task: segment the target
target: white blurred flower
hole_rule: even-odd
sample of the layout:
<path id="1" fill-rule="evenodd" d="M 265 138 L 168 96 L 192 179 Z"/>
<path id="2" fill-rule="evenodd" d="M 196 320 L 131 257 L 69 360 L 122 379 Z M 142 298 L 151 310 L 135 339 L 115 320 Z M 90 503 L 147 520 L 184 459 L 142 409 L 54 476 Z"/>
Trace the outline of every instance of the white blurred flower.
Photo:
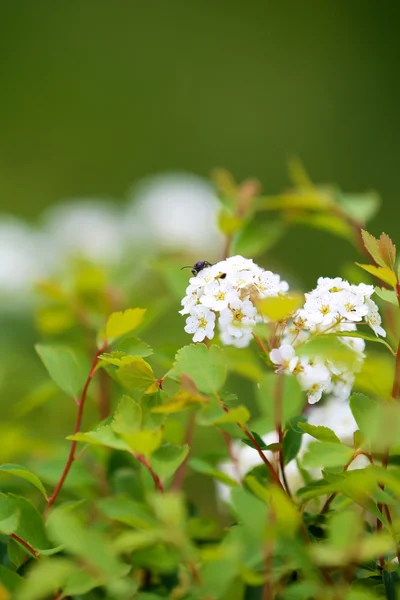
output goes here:
<path id="1" fill-rule="evenodd" d="M 53 251 L 51 243 L 44 235 L 30 227 L 22 221 L 15 218 L 7 217 L 0 220 L 0 295 L 14 295 L 20 301 L 26 300 L 20 294 L 28 294 L 37 280 L 47 275 L 51 269 L 53 261 Z"/>
<path id="2" fill-rule="evenodd" d="M 223 239 L 216 226 L 216 218 L 219 208 L 219 202 L 213 187 L 209 182 L 198 176 L 188 173 L 170 173 L 149 177 L 133 187 L 130 193 L 130 202 L 125 217 L 125 234 L 129 240 L 156 248 L 181 249 L 199 254 L 206 251 L 209 257 L 219 253 L 222 247 Z"/>
<path id="3" fill-rule="evenodd" d="M 122 216 L 111 202 L 93 199 L 74 199 L 51 208 L 44 214 L 44 231 L 50 237 L 55 255 L 57 255 L 60 261 L 64 261 L 68 256 L 82 256 L 95 262 L 114 263 L 120 260 L 124 250 L 123 225 Z"/>
<path id="4" fill-rule="evenodd" d="M 286 344 L 282 344 L 279 348 L 273 349 L 270 353 L 270 358 L 273 363 L 279 367 L 276 371 L 283 371 L 288 373 L 292 373 L 298 363 L 299 359 L 296 355 L 295 350 L 292 345 Z"/>
<path id="5" fill-rule="evenodd" d="M 209 340 L 214 337 L 215 317 L 215 313 L 214 313 L 206 307 L 202 306 L 195 306 L 190 310 L 190 315 L 187 319 L 185 328 L 184 328 L 187 333 L 194 334 L 193 339 L 194 342 L 202 342 L 206 336 Z"/>
<path id="6" fill-rule="evenodd" d="M 322 364 L 306 364 L 298 375 L 298 379 L 302 388 L 307 392 L 308 398 L 308 402 L 311 404 L 318 402 L 324 392 L 330 391 L 331 385 L 331 375 L 327 367 Z"/>

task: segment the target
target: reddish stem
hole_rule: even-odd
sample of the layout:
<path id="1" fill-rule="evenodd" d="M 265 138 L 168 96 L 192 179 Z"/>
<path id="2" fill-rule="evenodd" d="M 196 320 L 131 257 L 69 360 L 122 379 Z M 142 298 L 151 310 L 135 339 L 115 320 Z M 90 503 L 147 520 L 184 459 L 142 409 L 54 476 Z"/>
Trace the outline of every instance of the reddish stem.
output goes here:
<path id="1" fill-rule="evenodd" d="M 76 421 L 74 430 L 74 434 L 78 433 L 80 430 L 87 393 L 91 381 L 96 371 L 96 367 L 100 356 L 105 350 L 107 346 L 107 342 L 106 340 L 97 351 L 94 358 L 79 401 Z M 45 511 L 45 515 L 54 503 L 58 496 L 61 490 L 75 458 L 75 452 L 78 441 L 72 440 L 70 450 L 67 460 L 60 478 L 53 492 L 49 498 L 47 504 Z"/>
<path id="2" fill-rule="evenodd" d="M 195 429 L 195 423 L 196 417 L 195 412 L 191 412 L 188 417 L 184 443 L 189 446 L 189 450 L 188 454 L 176 472 L 174 476 L 173 480 L 171 484 L 171 490 L 179 490 L 182 486 L 184 478 L 186 473 L 188 461 Z"/>
<path id="3" fill-rule="evenodd" d="M 17 535 L 11 532 L 10 537 L 12 538 L 23 546 L 32 554 L 37 558 L 41 557 L 40 556 L 40 553 L 35 550 L 31 545 Z"/>
<path id="4" fill-rule="evenodd" d="M 136 454 L 135 456 L 144 467 L 148 470 L 151 475 L 155 485 L 155 487 L 159 492 L 163 493 L 164 491 L 164 487 L 159 477 L 154 471 L 151 465 L 148 461 L 144 456 L 140 454 Z"/>

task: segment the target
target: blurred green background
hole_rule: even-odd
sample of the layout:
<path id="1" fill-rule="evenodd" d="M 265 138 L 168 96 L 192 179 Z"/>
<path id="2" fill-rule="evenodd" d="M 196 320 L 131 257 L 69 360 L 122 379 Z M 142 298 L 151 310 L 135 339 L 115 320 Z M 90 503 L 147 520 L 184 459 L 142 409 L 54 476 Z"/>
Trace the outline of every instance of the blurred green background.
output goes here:
<path id="1" fill-rule="evenodd" d="M 299 155 L 316 181 L 335 181 L 348 191 L 376 188 L 383 195 L 384 205 L 374 229 L 391 228 L 397 209 L 398 112 L 400 85 L 397 75 L 398 51 L 398 3 L 296 1 L 202 1 L 154 0 L 147 2 L 125 1 L 73 0 L 68 2 L 3 0 L 0 5 L 0 194 L 2 210 L 33 218 L 45 207 L 66 197 L 98 194 L 121 197 L 132 182 L 152 173 L 180 169 L 207 176 L 212 167 L 223 165 L 240 179 L 250 175 L 259 177 L 268 193 L 277 192 L 287 183 L 285 164 L 289 155 Z M 300 244 L 296 234 L 290 245 Z"/>

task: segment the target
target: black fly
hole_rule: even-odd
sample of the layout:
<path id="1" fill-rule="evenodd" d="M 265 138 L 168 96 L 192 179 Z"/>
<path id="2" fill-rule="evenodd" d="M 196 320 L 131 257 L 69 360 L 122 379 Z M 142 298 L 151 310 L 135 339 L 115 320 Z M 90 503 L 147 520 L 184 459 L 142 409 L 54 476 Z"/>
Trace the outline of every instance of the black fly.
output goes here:
<path id="1" fill-rule="evenodd" d="M 197 261 L 193 266 L 191 265 L 182 267 L 181 270 L 186 268 L 190 268 L 192 271 L 193 276 L 197 276 L 199 272 L 208 267 L 213 266 L 213 264 L 207 261 Z M 218 277 L 222 279 L 226 277 L 226 273 L 221 273 Z"/>
<path id="2" fill-rule="evenodd" d="M 182 267 L 181 270 L 187 268 L 191 268 L 192 272 L 192 273 L 195 277 L 201 271 L 205 268 L 212 266 L 212 264 L 207 261 L 197 261 L 193 266 L 191 265 Z"/>

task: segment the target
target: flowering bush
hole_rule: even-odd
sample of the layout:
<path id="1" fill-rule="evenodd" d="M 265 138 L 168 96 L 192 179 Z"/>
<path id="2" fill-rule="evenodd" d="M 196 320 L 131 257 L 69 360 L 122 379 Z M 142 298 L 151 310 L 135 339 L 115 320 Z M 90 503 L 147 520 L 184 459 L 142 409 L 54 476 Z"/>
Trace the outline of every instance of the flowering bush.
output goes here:
<path id="1" fill-rule="evenodd" d="M 31 373 L 24 364 L 17 379 L 28 380 L 32 390 L 11 407 L 11 417 L 2 430 L 0 516 L 0 599 L 30 600 L 65 599 L 154 600 L 165 598 L 188 600 L 367 600 L 399 597 L 400 465 L 400 287 L 395 245 L 385 233 L 376 239 L 364 227 L 379 205 L 375 196 L 346 197 L 335 188 L 315 188 L 297 164 L 294 189 L 276 197 L 263 197 L 255 180 L 238 185 L 224 171 L 214 174 L 221 201 L 219 228 L 225 239 L 223 257 L 195 262 L 189 284 L 180 257 L 158 258 L 130 278 L 122 264 L 104 267 L 86 259 L 66 264 L 57 277 L 36 283 L 41 299 L 36 308 L 36 322 L 43 340 L 34 347 L 45 369 Z M 320 276 L 314 289 L 306 294 L 289 269 L 284 278 L 254 261 L 270 266 L 271 250 L 289 226 L 299 222 L 341 236 L 366 256 L 366 262 L 335 277 Z M 192 343 L 181 346 L 188 333 Z"/>

